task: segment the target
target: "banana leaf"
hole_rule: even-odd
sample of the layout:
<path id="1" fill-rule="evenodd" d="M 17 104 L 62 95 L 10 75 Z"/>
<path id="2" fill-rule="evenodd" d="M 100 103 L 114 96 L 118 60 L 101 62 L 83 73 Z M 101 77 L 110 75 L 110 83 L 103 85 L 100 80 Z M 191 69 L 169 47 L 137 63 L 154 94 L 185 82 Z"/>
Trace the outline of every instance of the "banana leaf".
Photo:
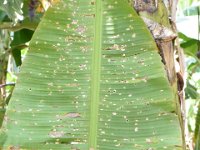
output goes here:
<path id="1" fill-rule="evenodd" d="M 195 146 L 195 150 L 198 150 L 200 147 L 200 105 L 199 103 L 198 108 L 196 119 L 195 128 L 194 136 Z"/>
<path id="2" fill-rule="evenodd" d="M 172 87 L 169 85 L 165 71 L 155 43 L 150 33 L 142 20 L 128 3 L 126 0 L 99 0 L 95 1 L 87 0 L 61 0 L 55 2 L 54 6 L 48 9 L 32 38 L 29 52 L 22 65 L 18 80 L 12 97 L 9 103 L 5 116 L 0 136 L 0 146 L 4 149 L 14 148 L 19 149 L 85 150 L 148 150 L 152 149 L 159 150 L 182 150 L 182 135 L 178 117 L 177 115 L 176 94 Z"/>
<path id="3" fill-rule="evenodd" d="M 198 126 L 199 129 L 198 130 L 197 139 L 195 139 L 196 141 L 195 146 L 195 150 L 199 150 L 200 148 L 200 132 L 199 128 L 200 130 L 199 124 L 197 127 L 196 125 L 196 129 Z"/>
<path id="4" fill-rule="evenodd" d="M 0 128 L 2 124 L 2 122 L 4 117 L 5 109 L 1 108 L 0 109 Z"/>
<path id="5" fill-rule="evenodd" d="M 5 11 L 7 15 L 8 15 L 10 19 L 14 20 L 18 19 L 17 20 L 21 18 L 22 16 L 22 12 L 21 7 L 23 3 L 23 0 L 0 0 L 0 10 L 1 10 Z"/>

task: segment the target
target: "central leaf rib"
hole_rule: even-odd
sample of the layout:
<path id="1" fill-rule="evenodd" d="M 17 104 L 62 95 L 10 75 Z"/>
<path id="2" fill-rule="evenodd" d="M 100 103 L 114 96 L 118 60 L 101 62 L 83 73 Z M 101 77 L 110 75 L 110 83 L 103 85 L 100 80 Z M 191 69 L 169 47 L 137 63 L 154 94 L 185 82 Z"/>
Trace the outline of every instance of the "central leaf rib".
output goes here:
<path id="1" fill-rule="evenodd" d="M 92 61 L 92 69 L 91 88 L 91 95 L 90 99 L 91 103 L 90 108 L 90 124 L 89 141 L 89 145 L 90 149 L 92 149 L 96 150 L 97 142 L 97 133 L 98 115 L 100 94 L 99 95 L 100 89 L 100 83 L 101 65 L 101 58 L 102 40 L 102 4 L 101 0 L 97 0 L 96 3 L 95 22 L 95 32 L 94 36 L 95 39 L 93 48 Z"/>

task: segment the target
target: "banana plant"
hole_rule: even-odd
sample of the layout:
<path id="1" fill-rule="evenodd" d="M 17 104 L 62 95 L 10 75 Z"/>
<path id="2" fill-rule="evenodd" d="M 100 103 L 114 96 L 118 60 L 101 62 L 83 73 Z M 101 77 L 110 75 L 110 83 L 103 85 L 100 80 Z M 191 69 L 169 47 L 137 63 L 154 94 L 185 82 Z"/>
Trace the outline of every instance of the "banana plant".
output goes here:
<path id="1" fill-rule="evenodd" d="M 196 118 L 195 132 L 194 137 L 195 146 L 195 150 L 198 150 L 200 147 L 200 103 L 198 106 L 198 110 Z"/>
<path id="2" fill-rule="evenodd" d="M 169 84 L 165 70 L 155 42 L 145 24 L 126 0 L 58 0 L 54 4 L 45 14 L 35 32 L 30 43 L 30 48 L 22 66 L 16 86 L 6 112 L 0 134 L 0 147 L 3 149 L 45 149 L 60 150 L 64 149 L 71 150 L 148 150 L 152 149 L 159 150 L 180 150 L 184 149 L 180 123 L 177 114 L 179 114 L 177 106 L 177 93 Z"/>

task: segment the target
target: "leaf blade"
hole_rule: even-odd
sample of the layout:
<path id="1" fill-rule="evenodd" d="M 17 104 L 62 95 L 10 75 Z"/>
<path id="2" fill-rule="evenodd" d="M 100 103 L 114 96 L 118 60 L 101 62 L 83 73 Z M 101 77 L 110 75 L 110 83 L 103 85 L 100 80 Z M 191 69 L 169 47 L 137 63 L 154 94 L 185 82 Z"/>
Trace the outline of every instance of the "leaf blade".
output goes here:
<path id="1" fill-rule="evenodd" d="M 177 115 L 173 112 L 176 110 L 175 95 L 167 80 L 163 65 L 154 41 L 142 20 L 125 1 L 102 1 L 102 23 L 102 36 L 98 24 L 96 24 L 96 35 L 94 35 L 96 18 L 95 7 L 89 0 L 81 1 L 72 1 L 64 0 L 48 10 L 32 39 L 29 53 L 22 67 L 17 86 L 9 105 L 7 112 L 8 120 L 3 127 L 7 129 L 3 136 L 7 138 L 3 143 L 3 147 L 16 146 L 27 149 L 36 148 L 49 149 L 86 149 L 93 148 L 106 150 L 137 149 L 148 149 L 152 148 L 159 149 L 181 149 L 181 134 Z M 99 121 L 95 128 L 91 124 Z M 100 89 L 94 89 L 96 85 L 100 85 Z M 94 59 L 100 56 L 101 61 Z"/>

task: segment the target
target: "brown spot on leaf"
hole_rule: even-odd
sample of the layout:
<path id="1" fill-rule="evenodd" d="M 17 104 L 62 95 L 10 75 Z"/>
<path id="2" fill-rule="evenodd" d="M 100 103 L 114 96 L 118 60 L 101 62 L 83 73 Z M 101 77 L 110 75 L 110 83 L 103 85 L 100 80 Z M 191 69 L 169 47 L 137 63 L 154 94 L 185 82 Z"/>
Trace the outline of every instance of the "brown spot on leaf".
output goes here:
<path id="1" fill-rule="evenodd" d="M 80 113 L 72 112 L 71 113 L 67 113 L 63 115 L 57 115 L 56 117 L 59 119 L 72 118 L 77 118 L 81 117 Z"/>
<path id="2" fill-rule="evenodd" d="M 64 136 L 64 132 L 62 131 L 51 131 L 49 134 L 50 137 L 54 138 L 58 138 Z"/>
<path id="3" fill-rule="evenodd" d="M 18 146 L 11 146 L 7 149 L 10 150 L 20 150 L 20 147 Z"/>
<path id="4" fill-rule="evenodd" d="M 95 2 L 93 1 L 89 4 L 94 5 L 95 5 Z"/>
<path id="5" fill-rule="evenodd" d="M 70 118 L 75 118 L 80 117 L 80 114 L 79 113 L 75 113 L 71 112 L 73 113 L 68 113 L 63 116 Z"/>

